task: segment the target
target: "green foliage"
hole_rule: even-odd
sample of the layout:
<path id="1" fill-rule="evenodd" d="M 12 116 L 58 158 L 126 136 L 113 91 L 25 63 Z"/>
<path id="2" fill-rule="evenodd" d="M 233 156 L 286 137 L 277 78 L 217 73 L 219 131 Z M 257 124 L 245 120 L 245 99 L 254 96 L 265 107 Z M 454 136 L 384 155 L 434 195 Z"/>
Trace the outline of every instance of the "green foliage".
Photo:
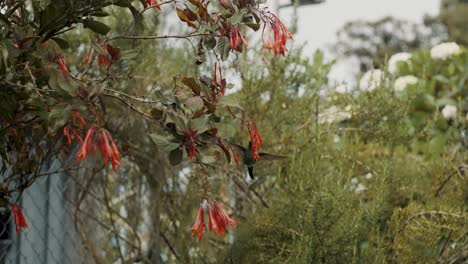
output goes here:
<path id="1" fill-rule="evenodd" d="M 327 72 L 328 66 L 318 59 L 316 64 L 292 55 L 287 60 L 287 67 L 277 63 L 267 64 L 264 71 L 245 71 L 245 93 L 262 95 L 268 87 L 276 87 L 262 104 L 249 105 L 259 116 L 259 128 L 271 144 L 270 149 L 290 156 L 289 161 L 275 166 L 257 165 L 260 182 L 255 188 L 264 195 L 269 207 L 253 204 L 256 209 L 244 210 L 234 244 L 224 253 L 223 262 L 244 263 L 432 263 L 465 260 L 466 255 L 468 216 L 467 187 L 468 183 L 466 163 L 468 155 L 466 146 L 460 135 L 467 129 L 466 110 L 463 105 L 466 101 L 466 50 L 462 51 L 445 60 L 431 59 L 428 50 L 416 51 L 409 61 L 400 64 L 395 75 L 385 73 L 378 87 L 372 91 L 358 91 L 342 94 L 326 90 L 327 79 L 306 81 L 302 73 L 312 77 L 314 72 Z M 416 84 L 407 86 L 403 91 L 395 91 L 395 78 L 412 74 L 419 80 Z M 441 111 L 446 104 L 455 104 L 458 108 L 456 115 L 450 118 L 443 117 Z M 431 98 L 431 107 L 420 109 L 420 98 Z M 297 97 L 295 81 L 304 85 L 305 93 Z M 323 97 L 317 96 L 320 89 L 327 94 Z M 299 71 L 284 69 L 297 69 L 299 64 L 304 67 Z"/>

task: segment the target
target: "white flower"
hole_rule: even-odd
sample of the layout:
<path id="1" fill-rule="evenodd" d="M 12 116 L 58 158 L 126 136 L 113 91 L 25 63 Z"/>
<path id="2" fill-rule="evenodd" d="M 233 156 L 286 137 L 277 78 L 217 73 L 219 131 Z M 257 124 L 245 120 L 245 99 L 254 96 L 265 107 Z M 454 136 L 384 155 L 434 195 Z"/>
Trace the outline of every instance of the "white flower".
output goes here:
<path id="1" fill-rule="evenodd" d="M 374 175 L 370 172 L 365 175 L 365 179 L 370 180 L 373 176 Z"/>
<path id="2" fill-rule="evenodd" d="M 456 117 L 457 111 L 457 107 L 453 105 L 446 105 L 442 110 L 442 116 L 446 119 L 451 119 L 455 117 Z"/>
<path id="3" fill-rule="evenodd" d="M 400 92 L 404 91 L 409 85 L 413 85 L 417 83 L 418 82 L 418 78 L 412 75 L 408 75 L 397 78 L 395 81 L 394 86 L 395 91 Z"/>
<path id="4" fill-rule="evenodd" d="M 356 192 L 354 193 L 358 193 L 366 191 L 367 189 L 363 184 L 359 183 L 354 191 Z"/>
<path id="5" fill-rule="evenodd" d="M 359 87 L 361 91 L 369 91 L 369 92 L 374 90 L 380 85 L 382 81 L 383 73 L 382 71 L 377 69 L 378 70 L 371 70 L 365 73 L 361 78 L 359 82 Z"/>
<path id="6" fill-rule="evenodd" d="M 430 52 L 431 58 L 436 59 L 441 59 L 443 60 L 458 52 L 459 52 L 460 48 L 459 45 L 454 42 L 445 42 L 447 43 L 442 43 L 437 45 L 432 48 Z"/>
<path id="7" fill-rule="evenodd" d="M 349 111 L 340 109 L 335 106 L 333 106 L 329 108 L 320 113 L 318 117 L 318 121 L 320 124 L 327 123 L 331 123 L 329 124 L 336 122 L 338 123 L 349 119 L 353 116 L 352 115 Z"/>
<path id="8" fill-rule="evenodd" d="M 342 84 L 338 85 L 335 89 L 336 92 L 341 94 L 348 93 L 348 88 L 346 84 Z"/>
<path id="9" fill-rule="evenodd" d="M 412 55 L 410 53 L 402 52 L 401 53 L 397 53 L 391 56 L 388 62 L 388 71 L 393 74 L 395 74 L 398 70 L 398 64 L 401 62 L 408 62 Z"/>
<path id="10" fill-rule="evenodd" d="M 356 178 L 352 178 L 351 181 L 352 184 L 357 184 L 358 183 L 358 179 Z"/>

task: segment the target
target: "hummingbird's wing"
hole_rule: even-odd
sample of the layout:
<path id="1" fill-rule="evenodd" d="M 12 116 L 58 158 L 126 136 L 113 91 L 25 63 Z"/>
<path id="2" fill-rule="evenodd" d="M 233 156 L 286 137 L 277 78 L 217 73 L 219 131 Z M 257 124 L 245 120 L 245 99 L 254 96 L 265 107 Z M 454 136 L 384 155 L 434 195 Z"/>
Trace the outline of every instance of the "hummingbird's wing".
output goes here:
<path id="1" fill-rule="evenodd" d="M 226 140 L 223 140 L 227 143 L 233 147 L 233 148 L 236 152 L 237 154 L 241 156 L 241 159 L 243 159 L 245 151 L 246 151 L 246 148 L 242 146 L 231 142 Z"/>
<path id="2" fill-rule="evenodd" d="M 260 157 L 259 161 L 264 160 L 270 161 L 273 160 L 278 160 L 290 158 L 287 156 L 277 155 L 266 153 L 261 153 L 261 152 L 259 153 Z"/>

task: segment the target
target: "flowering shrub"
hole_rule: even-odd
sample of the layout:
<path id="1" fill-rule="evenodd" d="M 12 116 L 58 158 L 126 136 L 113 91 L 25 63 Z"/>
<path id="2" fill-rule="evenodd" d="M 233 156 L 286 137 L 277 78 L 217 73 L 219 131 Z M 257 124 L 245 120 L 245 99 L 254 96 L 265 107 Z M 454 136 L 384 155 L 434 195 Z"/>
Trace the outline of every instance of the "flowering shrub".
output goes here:
<path id="1" fill-rule="evenodd" d="M 255 161 L 260 159 L 259 150 L 263 143 L 255 122 L 248 117 L 234 97 L 225 95 L 226 89 L 234 87 L 223 77 L 222 70 L 229 66 L 228 56 L 242 52 L 248 44 L 246 37 L 248 30 L 257 31 L 262 28 L 263 48 L 272 50 L 275 57 L 286 55 L 288 42 L 293 37 L 282 21 L 265 7 L 250 1 L 226 2 L 188 0 L 184 1 L 133 1 L 129 0 L 111 1 L 78 1 L 72 5 L 59 1 L 30 1 L 0 2 L 2 13 L 2 40 L 0 44 L 0 84 L 6 88 L 0 95 L 8 104 L 1 108 L 2 144 L 2 192 L 13 211 L 18 227 L 27 228 L 21 209 L 15 206 L 18 195 L 34 183 L 44 163 L 71 154 L 77 145 L 76 161 L 89 161 L 76 165 L 86 169 L 107 170 L 109 162 L 117 175 L 118 168 L 135 161 L 138 149 L 135 144 L 147 145 L 146 134 L 154 141 L 153 151 L 165 152 L 172 165 L 179 165 L 185 156 L 201 169 L 221 159 L 221 152 L 229 164 L 232 154 L 237 164 L 238 158 L 227 141 L 217 132 L 221 118 L 239 123 L 247 129 L 252 141 L 252 155 Z M 194 75 L 182 76 L 179 71 L 171 81 L 158 83 L 158 93 L 138 93 L 141 89 L 127 89 L 133 78 L 136 59 L 142 51 L 134 48 L 138 41 L 166 39 L 197 41 L 192 56 L 198 58 L 193 66 L 202 68 L 208 56 L 214 64 L 214 75 L 209 76 L 193 71 Z M 144 20 L 147 15 L 157 19 L 159 12 L 173 8 L 177 17 L 190 33 L 179 33 L 172 35 L 148 35 L 157 28 L 144 29 Z M 210 229 L 221 236 L 225 234 L 227 224 L 233 227 L 235 223 L 216 202 L 209 202 Z M 141 124 L 146 135 L 135 136 L 122 130 L 125 116 L 118 116 L 125 110 L 130 110 L 132 117 L 125 121 Z M 200 180 L 202 193 L 200 198 L 210 196 L 207 170 Z M 108 25 L 112 19 L 119 20 L 118 11 L 125 17 L 131 14 L 133 20 L 124 26 L 120 20 L 114 27 Z M 84 32 L 92 34 L 87 44 L 78 43 L 84 54 L 77 47 L 76 38 L 82 38 Z"/>

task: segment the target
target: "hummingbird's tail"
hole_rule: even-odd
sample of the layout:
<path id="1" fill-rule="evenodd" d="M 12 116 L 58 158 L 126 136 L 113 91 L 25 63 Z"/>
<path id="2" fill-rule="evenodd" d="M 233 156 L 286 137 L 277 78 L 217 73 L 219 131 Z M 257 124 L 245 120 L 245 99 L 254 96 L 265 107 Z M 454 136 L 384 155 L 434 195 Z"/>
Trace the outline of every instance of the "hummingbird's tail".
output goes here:
<path id="1" fill-rule="evenodd" d="M 253 166 L 249 167 L 248 166 L 248 171 L 249 175 L 252 180 L 255 178 L 254 175 L 253 170 Z"/>

